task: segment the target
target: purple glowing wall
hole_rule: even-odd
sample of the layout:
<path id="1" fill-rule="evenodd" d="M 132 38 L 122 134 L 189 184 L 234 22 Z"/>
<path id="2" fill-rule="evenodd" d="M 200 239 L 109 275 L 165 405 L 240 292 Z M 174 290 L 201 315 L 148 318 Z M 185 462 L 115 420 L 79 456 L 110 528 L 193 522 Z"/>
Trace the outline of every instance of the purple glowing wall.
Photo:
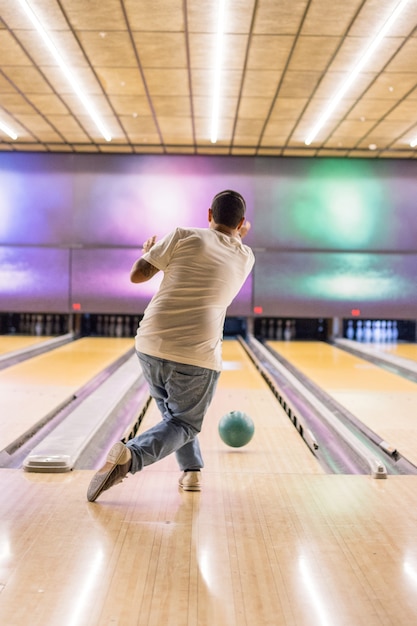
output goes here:
<path id="1" fill-rule="evenodd" d="M 79 305 L 81 312 L 141 313 L 157 287 L 157 279 L 147 285 L 131 285 L 128 279 L 131 264 L 141 253 L 141 243 L 154 234 L 160 237 L 177 226 L 206 226 L 208 206 L 215 193 L 224 188 L 235 188 L 245 196 L 253 228 L 246 241 L 253 247 L 257 261 L 253 273 L 229 310 L 229 315 L 251 315 L 253 304 L 270 316 L 317 316 L 348 315 L 352 307 L 361 308 L 368 316 L 417 317 L 415 279 L 417 252 L 417 222 L 415 218 L 415 199 L 417 195 L 417 163 L 413 161 L 326 159 L 276 159 L 236 157 L 15 154 L 0 154 L 0 311 L 71 311 Z"/>
<path id="2" fill-rule="evenodd" d="M 14 312 L 43 312 L 56 313 L 68 311 L 68 294 L 70 285 L 69 272 L 70 265 L 69 258 L 69 251 L 64 249 L 32 247 L 24 247 L 0 246 L 0 310 Z"/>

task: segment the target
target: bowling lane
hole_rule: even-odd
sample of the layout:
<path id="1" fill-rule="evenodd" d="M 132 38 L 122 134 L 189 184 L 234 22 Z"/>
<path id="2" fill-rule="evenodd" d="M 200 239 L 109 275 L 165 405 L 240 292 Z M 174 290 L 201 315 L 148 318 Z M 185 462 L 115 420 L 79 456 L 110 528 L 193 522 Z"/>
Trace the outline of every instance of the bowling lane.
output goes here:
<path id="1" fill-rule="evenodd" d="M 0 451 L 5 449 L 44 418 L 66 402 L 83 386 L 133 347 L 133 339 L 111 338 L 83 338 L 8 368 L 0 372 Z"/>
<path id="2" fill-rule="evenodd" d="M 223 345 L 223 369 L 215 396 L 206 416 L 200 438 L 200 442 L 205 462 L 204 476 L 207 472 L 227 472 L 288 474 L 322 474 L 324 471 L 301 437 L 264 380 L 239 343 L 233 340 L 226 340 Z M 222 416 L 232 410 L 242 410 L 251 417 L 255 425 L 255 432 L 251 441 L 243 448 L 232 448 L 223 443 L 218 434 L 218 423 Z M 141 425 L 140 431 L 147 429 L 161 418 L 155 404 L 152 403 Z M 156 468 L 177 470 L 175 457 L 171 456 L 157 464 Z"/>
<path id="3" fill-rule="evenodd" d="M 417 438 L 417 422 L 415 411 L 417 404 L 417 384 L 405 379 L 331 345 L 321 342 L 287 342 L 269 341 L 269 345 L 338 402 L 407 458 L 413 463 L 417 465 L 417 449 L 415 445 Z"/>
<path id="4" fill-rule="evenodd" d="M 5 355 L 5 354 L 28 348 L 43 343 L 52 337 L 41 336 L 21 335 L 0 335 L 0 355 Z"/>
<path id="5" fill-rule="evenodd" d="M 37 474 L 5 469 L 0 472 L 0 490 L 2 494 L 0 610 L 0 624 L 18 626 L 106 626 L 110 624 L 152 626 L 164 624 L 232 626 L 254 625 L 283 626 L 374 626 L 417 623 L 416 586 L 417 560 L 415 533 L 417 522 L 417 476 L 393 476 L 386 481 L 370 480 L 368 476 L 325 475 L 292 471 L 286 458 L 295 453 L 285 425 L 288 417 L 277 418 L 269 390 L 238 344 L 225 342 L 225 368 L 200 438 L 206 462 L 201 493 L 182 492 L 177 486 L 179 472 L 173 455 L 145 469 L 106 492 L 94 503 L 86 502 L 86 491 L 94 471 L 78 470 L 64 474 Z M 257 429 L 253 440 L 242 449 L 227 449 L 216 433 L 218 420 L 226 410 L 238 407 L 252 414 Z M 157 419 L 155 406 L 145 420 Z"/>
<path id="6" fill-rule="evenodd" d="M 406 343 L 402 344 L 390 344 L 377 344 L 373 346 L 378 350 L 401 358 L 405 358 L 415 362 L 417 362 L 417 344 Z"/>

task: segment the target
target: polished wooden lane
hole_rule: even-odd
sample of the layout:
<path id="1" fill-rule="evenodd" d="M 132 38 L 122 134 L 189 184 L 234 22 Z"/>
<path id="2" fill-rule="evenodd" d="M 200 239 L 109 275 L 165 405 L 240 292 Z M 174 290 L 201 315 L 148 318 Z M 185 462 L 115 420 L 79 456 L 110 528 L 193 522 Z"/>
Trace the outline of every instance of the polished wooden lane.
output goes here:
<path id="1" fill-rule="evenodd" d="M 413 477 L 391 477 L 386 481 L 376 481 L 364 476 L 338 476 L 221 472 L 213 474 L 201 494 L 179 493 L 169 467 L 150 468 L 113 490 L 102 503 L 86 504 L 84 496 L 91 473 L 78 471 L 68 475 L 30 475 L 11 470 L 0 471 L 2 496 L 1 551 L 0 623 L 16 626 L 134 626 L 212 626 L 239 626 L 251 624 L 298 626 L 416 624 L 417 558 L 417 479 Z"/>
<path id="2" fill-rule="evenodd" d="M 405 359 L 407 359 L 413 362 L 417 362 L 417 344 L 405 343 L 395 343 L 391 344 L 387 343 L 381 343 L 372 345 L 375 349 L 384 353 Z"/>
<path id="3" fill-rule="evenodd" d="M 207 414 L 201 436 L 205 462 L 205 472 L 228 470 L 232 469 L 241 472 L 324 473 L 316 459 L 306 445 L 290 420 L 238 342 L 226 341 L 223 348 L 224 364 L 216 394 Z M 231 410 L 240 410 L 245 412 L 254 420 L 255 430 L 253 438 L 244 448 L 230 448 L 220 440 L 218 433 L 218 423 L 222 416 Z M 140 430 L 146 429 L 160 419 L 156 407 L 152 406 Z"/>
<path id="4" fill-rule="evenodd" d="M 0 372 L 0 450 L 4 449 L 58 407 L 69 400 L 78 389 L 132 348 L 132 340 L 113 338 L 83 338 L 50 351 L 8 368 Z"/>
<path id="5" fill-rule="evenodd" d="M 17 470 L 0 470 L 1 515 L 0 520 L 0 623 L 16 626 L 244 626 L 372 626 L 417 624 L 417 477 L 391 477 L 381 482 L 366 476 L 326 475 L 304 464 L 283 460 L 296 450 L 284 414 L 283 425 L 276 429 L 269 423 L 282 420 L 267 398 L 269 391 L 236 345 L 226 344 L 226 367 L 200 439 L 206 460 L 202 493 L 182 493 L 177 487 L 178 471 L 173 456 L 145 469 L 104 494 L 92 505 L 84 496 L 93 471 L 77 471 L 66 474 L 30 474 Z M 239 450 L 228 449 L 215 434 L 220 414 L 236 406 L 253 412 L 257 431 L 250 444 Z M 146 418 L 150 424 L 156 417 L 155 413 Z M 255 411 L 265 393 L 261 410 Z M 264 437 L 270 441 L 265 454 Z"/>
<path id="6" fill-rule="evenodd" d="M 417 422 L 416 417 L 417 395 L 417 384 L 350 354 L 338 348 L 322 342 L 271 342 L 270 345 L 304 374 L 323 389 L 338 402 L 356 416 L 365 424 L 412 462 L 417 465 Z"/>
<path id="7" fill-rule="evenodd" d="M 0 335 L 0 355 L 2 355 L 35 346 L 42 343 L 52 338 L 50 337 L 42 336 L 24 335 Z"/>

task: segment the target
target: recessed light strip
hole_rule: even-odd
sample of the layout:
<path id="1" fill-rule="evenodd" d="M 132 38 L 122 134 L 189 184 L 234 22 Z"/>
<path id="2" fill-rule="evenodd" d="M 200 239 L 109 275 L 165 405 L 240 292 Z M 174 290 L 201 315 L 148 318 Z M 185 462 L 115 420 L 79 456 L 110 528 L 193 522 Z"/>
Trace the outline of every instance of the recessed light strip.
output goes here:
<path id="1" fill-rule="evenodd" d="M 4 123 L 0 122 L 0 130 L 2 131 L 10 137 L 11 139 L 16 140 L 18 137 L 19 136 L 6 125 Z"/>
<path id="2" fill-rule="evenodd" d="M 220 104 L 220 87 L 223 56 L 223 47 L 224 43 L 223 39 L 225 8 L 225 0 L 219 0 L 218 18 L 217 27 L 216 48 L 215 67 L 214 71 L 213 92 L 211 131 L 211 143 L 216 143 L 218 136 L 218 128 Z"/>
<path id="3" fill-rule="evenodd" d="M 98 129 L 106 141 L 111 141 L 112 137 L 100 119 L 91 102 L 84 93 L 81 88 L 72 72 L 66 64 L 40 21 L 26 0 L 18 0 L 21 6 L 39 34 L 63 73 Z"/>
<path id="4" fill-rule="evenodd" d="M 348 77 L 346 81 L 335 95 L 319 120 L 305 140 L 305 145 L 310 145 L 313 141 L 336 107 L 356 78 L 364 66 L 373 54 L 389 30 L 397 19 L 409 0 L 400 0 L 396 6 L 392 13 L 376 36 L 372 41 L 361 58 Z"/>

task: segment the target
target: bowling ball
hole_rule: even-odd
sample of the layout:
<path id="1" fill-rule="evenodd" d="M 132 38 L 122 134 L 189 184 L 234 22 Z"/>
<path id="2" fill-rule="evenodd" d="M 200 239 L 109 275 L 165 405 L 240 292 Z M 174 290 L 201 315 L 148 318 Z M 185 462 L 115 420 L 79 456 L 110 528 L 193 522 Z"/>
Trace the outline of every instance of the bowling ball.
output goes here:
<path id="1" fill-rule="evenodd" d="M 247 444 L 252 439 L 254 432 L 254 424 L 252 420 L 248 415 L 241 411 L 231 411 L 222 417 L 219 422 L 218 429 L 220 437 L 224 443 L 232 447 L 241 447 Z"/>

